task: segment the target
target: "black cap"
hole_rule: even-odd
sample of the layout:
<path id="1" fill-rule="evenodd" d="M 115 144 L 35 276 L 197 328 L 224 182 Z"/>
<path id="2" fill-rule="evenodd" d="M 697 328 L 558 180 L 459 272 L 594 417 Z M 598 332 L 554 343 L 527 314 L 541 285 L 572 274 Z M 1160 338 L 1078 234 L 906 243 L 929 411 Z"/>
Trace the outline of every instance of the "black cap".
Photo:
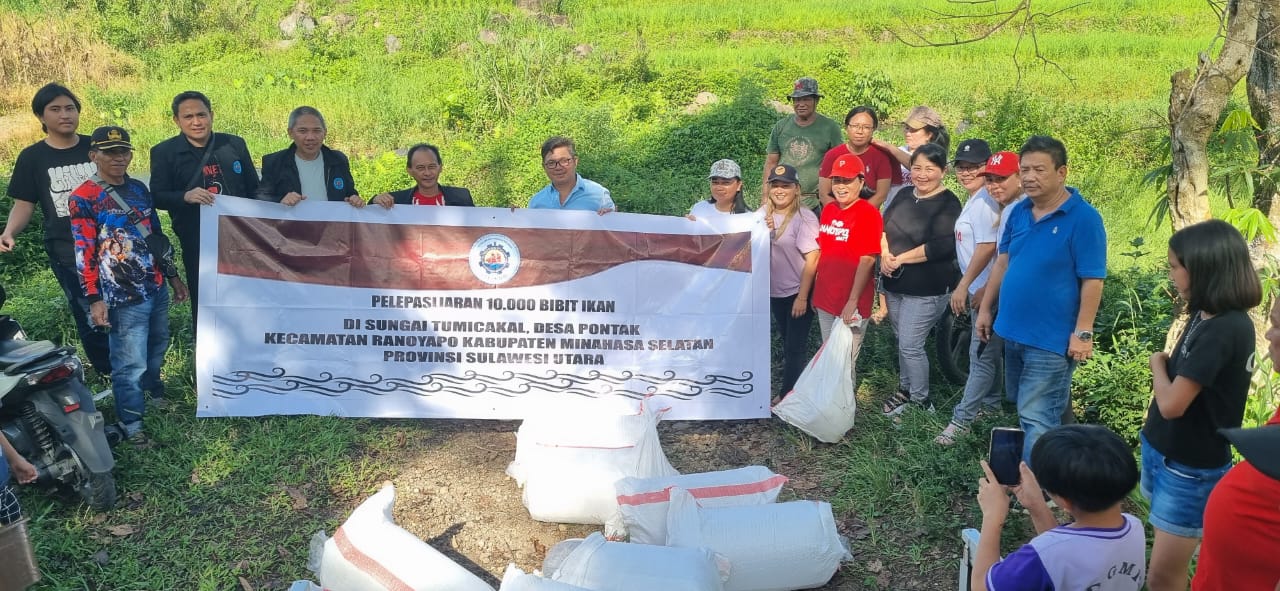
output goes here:
<path id="1" fill-rule="evenodd" d="M 92 133 L 89 146 L 91 150 L 100 151 L 118 148 L 126 148 L 132 150 L 133 146 L 130 142 L 130 136 L 128 132 L 122 128 L 117 126 L 104 126 L 96 129 Z"/>
<path id="2" fill-rule="evenodd" d="M 1228 439 L 1235 446 L 1242 456 L 1260 472 L 1273 479 L 1280 480 L 1280 424 L 1271 424 L 1248 429 L 1242 428 L 1222 429 L 1218 432 Z"/>
<path id="3" fill-rule="evenodd" d="M 768 179 L 769 182 L 778 181 L 782 181 L 793 184 L 799 184 L 796 169 L 789 165 L 781 164 L 773 168 Z"/>
<path id="4" fill-rule="evenodd" d="M 985 164 L 992 154 L 988 143 L 982 139 L 971 139 L 961 142 L 958 146 L 952 163 L 963 162 L 981 165 Z"/>

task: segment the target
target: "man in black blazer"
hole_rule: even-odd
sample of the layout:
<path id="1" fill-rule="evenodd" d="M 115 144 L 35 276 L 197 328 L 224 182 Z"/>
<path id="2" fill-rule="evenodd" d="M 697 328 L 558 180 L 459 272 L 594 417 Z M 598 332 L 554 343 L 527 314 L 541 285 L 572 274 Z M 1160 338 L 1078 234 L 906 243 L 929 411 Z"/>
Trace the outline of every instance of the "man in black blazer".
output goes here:
<path id="1" fill-rule="evenodd" d="M 407 156 L 407 173 L 417 181 L 414 187 L 389 193 L 383 193 L 372 198 L 370 202 L 390 209 L 394 204 L 406 205 L 431 205 L 474 206 L 470 191 L 465 188 L 440 185 L 438 179 L 442 169 L 442 160 L 437 147 L 429 144 L 417 144 L 409 149 Z"/>
<path id="2" fill-rule="evenodd" d="M 154 146 L 150 151 L 151 169 L 150 188 L 157 208 L 169 211 L 172 230 L 180 242 L 186 280 L 191 295 L 193 331 L 194 336 L 198 307 L 199 279 L 200 207 L 211 205 L 218 194 L 251 198 L 258 192 L 259 178 L 252 158 L 243 139 L 238 136 L 213 131 L 213 115 L 209 99 L 198 91 L 186 91 L 175 96 L 171 105 L 174 121 L 181 133 Z"/>

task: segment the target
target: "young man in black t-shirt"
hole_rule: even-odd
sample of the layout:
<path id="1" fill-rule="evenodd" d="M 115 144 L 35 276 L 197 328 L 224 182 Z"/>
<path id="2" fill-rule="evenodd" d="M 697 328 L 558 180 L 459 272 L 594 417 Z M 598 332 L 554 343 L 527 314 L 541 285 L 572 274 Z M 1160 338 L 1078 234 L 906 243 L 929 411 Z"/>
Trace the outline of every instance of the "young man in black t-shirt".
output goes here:
<path id="1" fill-rule="evenodd" d="M 8 188 L 8 194 L 15 201 L 0 239 L 0 253 L 13 251 L 16 236 L 26 228 L 38 202 L 43 215 L 44 244 L 52 270 L 69 303 L 81 342 L 91 365 L 102 375 L 110 375 L 111 369 L 107 335 L 93 330 L 88 321 L 89 304 L 80 284 L 74 258 L 74 246 L 69 219 L 68 197 L 71 192 L 91 176 L 96 170 L 89 160 L 89 137 L 77 134 L 81 103 L 67 87 L 52 82 L 37 91 L 32 102 L 32 109 L 47 135 L 44 139 L 24 149 L 18 156 Z"/>

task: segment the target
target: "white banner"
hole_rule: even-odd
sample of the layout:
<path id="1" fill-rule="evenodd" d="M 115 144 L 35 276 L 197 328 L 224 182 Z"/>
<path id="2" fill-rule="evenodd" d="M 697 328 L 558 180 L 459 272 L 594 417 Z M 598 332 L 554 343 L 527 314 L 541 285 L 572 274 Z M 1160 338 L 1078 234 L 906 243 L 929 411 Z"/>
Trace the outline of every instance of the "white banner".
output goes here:
<path id="1" fill-rule="evenodd" d="M 769 233 L 757 216 L 745 215 L 703 220 L 637 214 L 485 208 L 407 206 L 354 208 L 342 202 L 306 202 L 294 207 L 220 195 L 216 205 L 203 210 L 197 353 L 198 416 L 251 416 L 273 414 L 310 414 L 346 416 L 517 419 L 535 404 L 638 399 L 652 395 L 672 407 L 667 419 L 731 419 L 768 417 L 770 396 Z"/>

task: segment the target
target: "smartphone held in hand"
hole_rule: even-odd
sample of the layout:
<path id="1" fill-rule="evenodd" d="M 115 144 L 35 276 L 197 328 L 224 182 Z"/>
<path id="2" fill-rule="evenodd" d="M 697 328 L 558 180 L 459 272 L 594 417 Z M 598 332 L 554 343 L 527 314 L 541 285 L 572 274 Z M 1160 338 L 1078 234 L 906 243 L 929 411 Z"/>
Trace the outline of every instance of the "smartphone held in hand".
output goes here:
<path id="1" fill-rule="evenodd" d="M 1003 485 L 1012 486 L 1018 485 L 1020 481 L 1020 464 L 1025 433 L 1021 429 L 1004 427 L 996 427 L 991 431 L 988 463 L 998 482 Z"/>

